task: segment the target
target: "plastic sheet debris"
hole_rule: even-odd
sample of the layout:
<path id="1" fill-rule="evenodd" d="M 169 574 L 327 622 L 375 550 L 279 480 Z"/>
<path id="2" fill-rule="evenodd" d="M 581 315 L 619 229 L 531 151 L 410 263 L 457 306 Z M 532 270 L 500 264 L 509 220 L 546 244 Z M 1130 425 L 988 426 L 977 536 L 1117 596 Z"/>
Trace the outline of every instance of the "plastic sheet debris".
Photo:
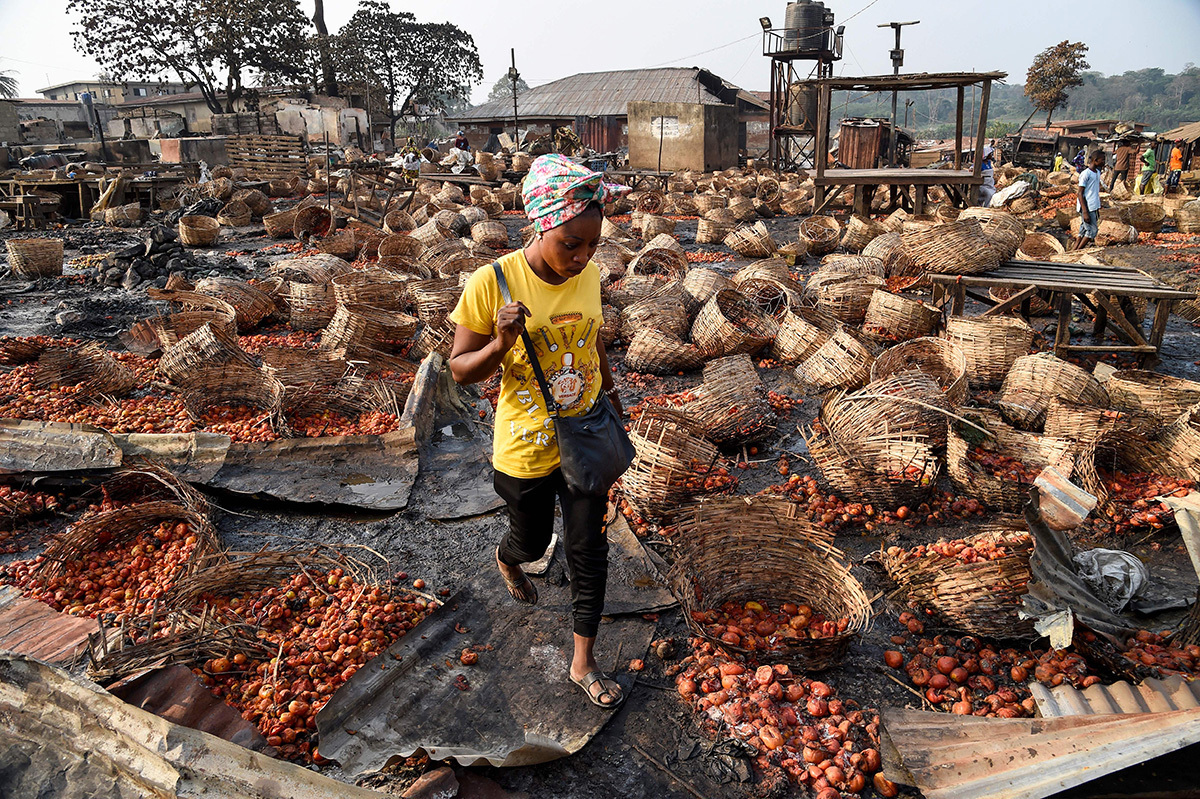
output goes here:
<path id="1" fill-rule="evenodd" d="M 1124 610 L 1133 598 L 1139 595 L 1149 579 L 1148 569 L 1138 558 L 1125 551 L 1097 548 L 1074 554 L 1073 562 L 1077 565 L 1080 577 L 1107 606 L 1116 613 Z"/>

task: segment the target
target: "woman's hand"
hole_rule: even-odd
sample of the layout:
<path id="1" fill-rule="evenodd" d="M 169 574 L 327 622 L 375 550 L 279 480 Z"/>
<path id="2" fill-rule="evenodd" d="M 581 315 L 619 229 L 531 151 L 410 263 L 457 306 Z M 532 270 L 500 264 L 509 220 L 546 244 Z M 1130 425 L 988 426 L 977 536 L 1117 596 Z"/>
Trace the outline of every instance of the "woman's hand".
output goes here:
<path id="1" fill-rule="evenodd" d="M 522 302 L 518 301 L 503 306 L 499 311 L 496 318 L 497 339 L 501 346 L 502 352 L 506 352 L 513 347 L 524 329 L 524 318 L 532 314 Z"/>

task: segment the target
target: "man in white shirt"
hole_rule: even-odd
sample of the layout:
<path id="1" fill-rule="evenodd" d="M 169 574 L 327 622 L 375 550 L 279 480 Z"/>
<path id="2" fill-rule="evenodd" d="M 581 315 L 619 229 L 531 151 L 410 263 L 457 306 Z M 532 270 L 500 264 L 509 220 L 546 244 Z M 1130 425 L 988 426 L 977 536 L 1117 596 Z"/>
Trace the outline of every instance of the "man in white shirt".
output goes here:
<path id="1" fill-rule="evenodd" d="M 1105 155 L 1103 150 L 1096 149 L 1090 154 L 1087 161 L 1087 167 L 1079 174 L 1077 207 L 1080 213 L 1080 226 L 1078 236 L 1071 246 L 1070 250 L 1078 250 L 1090 246 L 1097 236 L 1099 222 L 1101 174 L 1105 164 Z"/>

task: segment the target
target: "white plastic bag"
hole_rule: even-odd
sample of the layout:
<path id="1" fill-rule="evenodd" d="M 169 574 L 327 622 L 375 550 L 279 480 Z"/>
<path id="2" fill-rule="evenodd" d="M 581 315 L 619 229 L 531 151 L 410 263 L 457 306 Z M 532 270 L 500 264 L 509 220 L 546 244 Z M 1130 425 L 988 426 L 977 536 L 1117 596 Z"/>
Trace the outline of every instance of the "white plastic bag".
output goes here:
<path id="1" fill-rule="evenodd" d="M 1141 560 L 1128 552 L 1098 548 L 1076 553 L 1073 559 L 1080 577 L 1113 612 L 1121 612 L 1135 596 L 1139 595 L 1149 579 L 1148 570 Z"/>

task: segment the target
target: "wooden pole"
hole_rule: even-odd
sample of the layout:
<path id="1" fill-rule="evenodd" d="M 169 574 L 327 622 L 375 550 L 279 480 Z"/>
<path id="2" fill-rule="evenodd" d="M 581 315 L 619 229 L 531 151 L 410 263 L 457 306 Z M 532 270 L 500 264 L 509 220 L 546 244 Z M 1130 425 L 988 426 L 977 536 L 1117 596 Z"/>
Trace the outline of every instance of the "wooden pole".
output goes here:
<path id="1" fill-rule="evenodd" d="M 961 147 L 963 131 L 965 98 L 965 86 L 959 86 L 957 90 L 957 104 L 954 149 L 954 170 L 961 170 L 962 166 L 961 161 Z"/>
<path id="2" fill-rule="evenodd" d="M 978 128 L 976 133 L 974 167 L 973 174 L 975 178 L 980 178 L 982 173 L 982 152 L 985 136 L 985 132 L 991 85 L 991 79 L 986 79 L 983 84 L 979 107 Z"/>

